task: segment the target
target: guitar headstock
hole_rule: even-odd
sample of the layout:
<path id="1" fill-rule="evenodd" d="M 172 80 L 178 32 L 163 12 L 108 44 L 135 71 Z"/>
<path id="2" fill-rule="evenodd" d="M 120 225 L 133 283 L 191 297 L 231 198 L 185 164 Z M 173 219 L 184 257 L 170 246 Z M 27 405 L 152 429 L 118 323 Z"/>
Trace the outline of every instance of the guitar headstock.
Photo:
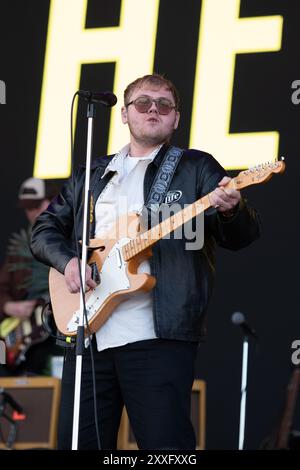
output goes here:
<path id="1" fill-rule="evenodd" d="M 240 172 L 238 176 L 234 178 L 234 185 L 236 189 L 241 189 L 250 185 L 266 182 L 276 173 L 283 173 L 285 170 L 285 164 L 284 159 L 278 161 L 270 163 L 261 164 L 247 170 Z"/>

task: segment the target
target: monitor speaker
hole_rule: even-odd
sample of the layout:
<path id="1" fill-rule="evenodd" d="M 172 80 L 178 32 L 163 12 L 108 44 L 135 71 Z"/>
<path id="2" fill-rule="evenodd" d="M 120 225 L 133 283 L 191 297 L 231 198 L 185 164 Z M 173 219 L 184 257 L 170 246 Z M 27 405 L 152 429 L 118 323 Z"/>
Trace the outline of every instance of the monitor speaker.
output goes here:
<path id="1" fill-rule="evenodd" d="M 16 449 L 28 449 L 32 448 L 49 449 L 54 449 L 56 445 L 57 426 L 59 409 L 60 391 L 60 379 L 53 377 L 13 377 L 9 378 L 0 378 L 0 387 L 1 391 L 0 422 L 1 437 L 0 448 L 7 448 L 7 442 L 10 441 L 9 447 Z"/>

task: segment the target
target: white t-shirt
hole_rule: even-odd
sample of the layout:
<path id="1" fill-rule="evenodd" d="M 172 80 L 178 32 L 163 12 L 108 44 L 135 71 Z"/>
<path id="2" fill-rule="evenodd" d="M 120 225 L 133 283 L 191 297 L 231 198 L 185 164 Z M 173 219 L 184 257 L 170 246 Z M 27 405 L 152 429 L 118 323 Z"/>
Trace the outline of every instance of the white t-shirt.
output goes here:
<path id="1" fill-rule="evenodd" d="M 145 157 L 130 157 L 128 153 L 129 145 L 126 145 L 113 159 L 107 167 L 102 178 L 111 170 L 116 172 L 104 189 L 97 200 L 95 211 L 96 217 L 96 225 L 95 234 L 96 238 L 103 238 L 113 225 L 118 217 L 125 213 L 134 212 L 141 213 L 144 203 L 143 185 L 145 173 L 149 164 L 155 157 L 161 146 L 156 149 L 149 155 Z M 156 338 L 154 327 L 152 301 L 152 293 L 141 292 L 134 295 L 129 299 L 118 305 L 108 319 L 96 333 L 97 347 L 99 351 L 109 348 L 123 345 L 137 341 Z M 150 273 L 150 265 L 148 259 L 140 264 L 138 272 Z"/>

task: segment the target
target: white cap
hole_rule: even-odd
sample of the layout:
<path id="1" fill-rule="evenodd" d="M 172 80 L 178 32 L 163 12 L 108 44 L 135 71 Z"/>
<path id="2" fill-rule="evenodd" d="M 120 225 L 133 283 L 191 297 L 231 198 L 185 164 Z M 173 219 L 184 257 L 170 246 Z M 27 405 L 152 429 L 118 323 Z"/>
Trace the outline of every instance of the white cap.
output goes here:
<path id="1" fill-rule="evenodd" d="M 32 177 L 27 179 L 22 183 L 22 184 L 20 188 L 18 198 L 19 196 L 19 200 L 41 200 L 45 199 L 46 195 L 46 188 L 45 181 L 41 179 Z"/>

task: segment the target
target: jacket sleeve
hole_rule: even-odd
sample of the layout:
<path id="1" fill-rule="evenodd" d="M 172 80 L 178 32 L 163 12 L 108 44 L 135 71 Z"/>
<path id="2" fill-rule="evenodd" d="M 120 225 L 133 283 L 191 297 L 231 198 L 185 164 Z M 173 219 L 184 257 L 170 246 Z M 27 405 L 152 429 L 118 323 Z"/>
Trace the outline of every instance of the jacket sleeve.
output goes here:
<path id="1" fill-rule="evenodd" d="M 43 263 L 53 267 L 63 274 L 65 267 L 70 260 L 76 255 L 76 249 L 72 235 L 74 222 L 73 221 L 72 183 L 69 179 L 60 193 L 50 204 L 46 211 L 41 214 L 37 219 L 32 228 L 31 241 L 31 251 L 36 258 Z"/>
<path id="2" fill-rule="evenodd" d="M 238 250 L 248 245 L 260 236 L 261 228 L 260 218 L 256 210 L 247 205 L 247 201 L 242 197 L 232 216 L 226 217 L 212 207 L 206 210 L 204 219 L 205 229 L 205 234 L 209 233 L 213 236 L 218 245 L 233 250 Z M 212 156 L 207 154 L 206 160 L 198 177 L 198 191 L 202 197 L 215 189 L 222 178 L 227 175 L 226 172 Z"/>

